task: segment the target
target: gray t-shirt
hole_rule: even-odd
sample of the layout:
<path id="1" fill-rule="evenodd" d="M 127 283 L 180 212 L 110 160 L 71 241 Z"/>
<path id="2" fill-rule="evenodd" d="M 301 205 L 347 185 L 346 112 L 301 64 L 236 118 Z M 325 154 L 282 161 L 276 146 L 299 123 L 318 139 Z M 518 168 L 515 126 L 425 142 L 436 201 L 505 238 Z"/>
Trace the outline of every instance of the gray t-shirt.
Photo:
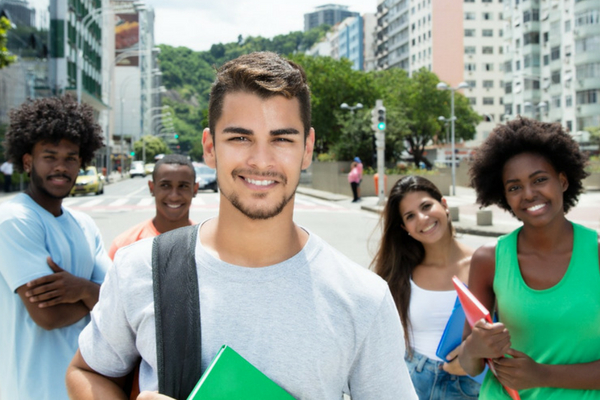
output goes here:
<path id="1" fill-rule="evenodd" d="M 204 370 L 223 344 L 227 344 L 297 399 L 341 399 L 344 392 L 354 399 L 417 399 L 404 360 L 403 332 L 396 308 L 386 283 L 373 273 L 354 263 L 310 232 L 304 249 L 290 259 L 275 265 L 259 268 L 241 267 L 223 262 L 207 252 L 198 239 L 196 249 L 196 261 L 198 269 L 201 311 L 202 365 Z M 114 263 L 101 288 L 100 299 L 91 314 L 92 320 L 80 335 L 79 344 L 84 359 L 95 371 L 110 377 L 123 376 L 133 368 L 139 356 L 143 359 L 140 370 L 140 389 L 157 390 L 155 327 L 152 282 L 151 255 L 152 239 L 145 239 L 118 251 Z"/>

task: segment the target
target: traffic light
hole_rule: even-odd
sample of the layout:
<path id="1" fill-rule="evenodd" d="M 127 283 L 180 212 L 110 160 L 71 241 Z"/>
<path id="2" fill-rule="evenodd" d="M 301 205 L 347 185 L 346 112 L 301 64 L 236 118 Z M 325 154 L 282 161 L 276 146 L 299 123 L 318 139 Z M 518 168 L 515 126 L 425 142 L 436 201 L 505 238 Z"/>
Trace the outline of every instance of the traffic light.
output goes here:
<path id="1" fill-rule="evenodd" d="M 377 109 L 378 117 L 377 129 L 380 131 L 384 131 L 386 128 L 386 111 L 385 107 L 382 106 Z"/>
<path id="2" fill-rule="evenodd" d="M 134 157 L 135 155 L 135 151 L 131 151 L 130 154 L 131 157 Z"/>
<path id="3" fill-rule="evenodd" d="M 378 132 L 385 131 L 386 127 L 386 110 L 384 106 L 379 103 L 371 111 L 372 131 Z"/>
<path id="4" fill-rule="evenodd" d="M 174 139 L 178 139 L 179 137 L 179 135 L 175 133 L 174 135 Z"/>

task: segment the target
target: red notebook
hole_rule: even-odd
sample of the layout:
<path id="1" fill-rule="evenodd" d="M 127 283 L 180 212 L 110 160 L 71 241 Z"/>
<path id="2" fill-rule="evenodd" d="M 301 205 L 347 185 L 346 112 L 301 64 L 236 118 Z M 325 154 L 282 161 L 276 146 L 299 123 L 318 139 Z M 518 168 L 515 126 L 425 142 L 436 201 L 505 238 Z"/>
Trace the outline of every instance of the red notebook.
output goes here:
<path id="1" fill-rule="evenodd" d="M 453 283 L 458 294 L 458 297 L 464 310 L 467 321 L 471 327 L 479 320 L 484 319 L 488 322 L 493 323 L 489 312 L 481 303 L 469 290 L 464 283 L 459 280 L 455 275 L 452 279 Z M 504 388 L 513 400 L 521 400 L 517 390 L 512 389 L 506 386 L 503 386 Z M 493 366 L 493 362 L 489 359 L 487 359 L 487 363 L 491 371 L 496 374 Z"/>

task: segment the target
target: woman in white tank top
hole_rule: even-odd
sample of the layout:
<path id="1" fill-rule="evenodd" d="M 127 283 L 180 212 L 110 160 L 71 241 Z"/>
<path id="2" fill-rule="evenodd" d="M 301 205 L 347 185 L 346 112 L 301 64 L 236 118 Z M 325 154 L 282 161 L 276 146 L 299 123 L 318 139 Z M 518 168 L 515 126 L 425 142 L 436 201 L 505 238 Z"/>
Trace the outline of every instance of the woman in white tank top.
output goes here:
<path id="1" fill-rule="evenodd" d="M 458 362 L 458 348 L 451 352 L 445 361 L 436 356 L 437 347 L 456 300 L 456 294 L 451 279 L 455 275 L 465 283 L 468 279 L 469 265 L 473 250 L 455 239 L 446 201 L 437 187 L 431 181 L 419 176 L 408 176 L 399 180 L 393 187 L 382 215 L 383 231 L 380 246 L 371 267 L 387 281 L 397 306 L 404 329 L 407 352 L 406 360 L 412 380 L 420 400 L 474 399 L 478 397 L 479 384 L 466 375 Z"/>

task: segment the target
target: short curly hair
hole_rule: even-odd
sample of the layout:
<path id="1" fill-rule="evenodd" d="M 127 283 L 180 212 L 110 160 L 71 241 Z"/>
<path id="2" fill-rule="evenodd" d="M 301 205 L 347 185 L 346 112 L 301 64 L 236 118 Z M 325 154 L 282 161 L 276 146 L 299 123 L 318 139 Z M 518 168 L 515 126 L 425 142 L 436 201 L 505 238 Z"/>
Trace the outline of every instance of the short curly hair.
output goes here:
<path id="1" fill-rule="evenodd" d="M 579 195 L 584 191 L 582 181 L 588 174 L 585 169 L 587 159 L 580 150 L 578 145 L 568 133 L 564 131 L 560 123 L 546 123 L 523 117 L 519 117 L 502 125 L 498 125 L 478 149 L 470 168 L 471 186 L 476 190 L 478 203 L 483 207 L 495 204 L 515 215 L 506 201 L 502 176 L 505 163 L 514 156 L 524 153 L 531 153 L 538 154 L 545 158 L 557 172 L 566 174 L 569 185 L 563 196 L 563 206 L 565 213 L 572 207 L 576 205 Z"/>
<path id="2" fill-rule="evenodd" d="M 57 144 L 64 139 L 69 141 L 79 146 L 79 155 L 81 159 L 82 167 L 88 166 L 94 156 L 94 152 L 103 146 L 102 128 L 95 121 L 93 108 L 86 104 L 78 104 L 69 94 L 61 97 L 44 98 L 33 100 L 29 99 L 19 107 L 10 111 L 10 121 L 4 143 L 6 159 L 12 162 L 17 172 L 23 172 L 23 155 L 32 153 L 34 145 L 41 141 Z"/>

